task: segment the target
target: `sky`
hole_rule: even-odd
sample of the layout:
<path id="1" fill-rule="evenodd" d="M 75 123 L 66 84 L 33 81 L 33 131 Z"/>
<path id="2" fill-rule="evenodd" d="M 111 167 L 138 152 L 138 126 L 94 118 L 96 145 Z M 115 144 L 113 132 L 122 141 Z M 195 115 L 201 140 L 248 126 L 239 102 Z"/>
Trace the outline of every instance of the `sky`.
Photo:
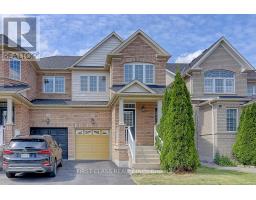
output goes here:
<path id="1" fill-rule="evenodd" d="M 169 62 L 189 62 L 222 36 L 226 37 L 231 43 L 252 65 L 256 66 L 256 15 L 35 15 L 40 17 L 40 42 L 41 56 L 66 55 L 82 55 L 109 34 L 114 31 L 120 35 L 124 39 L 140 28 L 172 55 Z"/>

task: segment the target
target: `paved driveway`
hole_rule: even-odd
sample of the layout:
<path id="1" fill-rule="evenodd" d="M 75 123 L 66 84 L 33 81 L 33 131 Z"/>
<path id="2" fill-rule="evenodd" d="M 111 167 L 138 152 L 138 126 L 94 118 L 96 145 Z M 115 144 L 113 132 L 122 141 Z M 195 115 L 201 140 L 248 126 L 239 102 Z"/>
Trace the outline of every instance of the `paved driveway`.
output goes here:
<path id="1" fill-rule="evenodd" d="M 64 164 L 62 168 L 58 168 L 57 176 L 53 178 L 48 177 L 42 174 L 25 174 L 27 175 L 20 174 L 16 177 L 9 180 L 1 170 L 0 172 L 0 185 L 27 184 L 33 184 L 35 185 L 40 184 L 71 185 L 125 185 L 134 184 L 129 175 L 126 168 L 119 168 L 114 165 L 111 161 L 64 161 Z"/>

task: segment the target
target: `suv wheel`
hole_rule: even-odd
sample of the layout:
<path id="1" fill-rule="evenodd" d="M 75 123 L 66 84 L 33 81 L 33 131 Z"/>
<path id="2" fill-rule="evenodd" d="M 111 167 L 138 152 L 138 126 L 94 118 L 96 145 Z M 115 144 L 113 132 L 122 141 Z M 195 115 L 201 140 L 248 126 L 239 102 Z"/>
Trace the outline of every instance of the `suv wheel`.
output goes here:
<path id="1" fill-rule="evenodd" d="M 53 166 L 53 171 L 49 173 L 50 178 L 51 177 L 55 177 L 57 173 L 57 164 L 56 159 Z"/>
<path id="2" fill-rule="evenodd" d="M 6 172 L 6 176 L 9 178 L 14 178 L 15 177 L 15 173 Z"/>

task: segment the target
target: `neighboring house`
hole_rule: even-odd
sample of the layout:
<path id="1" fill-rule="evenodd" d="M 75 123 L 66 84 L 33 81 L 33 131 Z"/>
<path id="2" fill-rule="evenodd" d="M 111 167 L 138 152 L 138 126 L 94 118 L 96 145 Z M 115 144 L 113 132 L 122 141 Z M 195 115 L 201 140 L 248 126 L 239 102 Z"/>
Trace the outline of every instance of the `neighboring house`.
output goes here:
<path id="1" fill-rule="evenodd" d="M 111 160 L 119 166 L 128 166 L 140 168 L 159 168 L 159 156 L 154 148 L 154 125 L 160 120 L 163 93 L 166 86 L 166 63 L 171 56 L 147 35 L 143 31 L 139 30 L 125 40 L 115 33 L 110 34 L 90 50 L 82 56 L 55 56 L 42 58 L 37 62 L 33 62 L 17 60 L 0 61 L 0 125 L 4 126 L 4 142 L 7 143 L 14 135 L 23 134 L 50 134 L 61 144 L 64 151 L 63 156 L 71 160 Z M 6 49 L 6 37 L 1 35 L 1 42 Z"/>
<path id="2" fill-rule="evenodd" d="M 234 143 L 239 122 L 242 106 L 249 102 L 253 102 L 256 95 L 256 73 L 255 69 L 229 42 L 223 37 L 222 37 L 189 64 L 179 63 L 173 63 L 167 64 L 167 71 L 166 75 L 167 84 L 170 84 L 173 80 L 177 69 L 179 69 L 185 79 L 189 92 L 190 90 L 194 110 L 196 126 L 196 142 L 201 161 L 212 161 L 218 151 L 221 155 L 232 156 L 232 146 Z"/>

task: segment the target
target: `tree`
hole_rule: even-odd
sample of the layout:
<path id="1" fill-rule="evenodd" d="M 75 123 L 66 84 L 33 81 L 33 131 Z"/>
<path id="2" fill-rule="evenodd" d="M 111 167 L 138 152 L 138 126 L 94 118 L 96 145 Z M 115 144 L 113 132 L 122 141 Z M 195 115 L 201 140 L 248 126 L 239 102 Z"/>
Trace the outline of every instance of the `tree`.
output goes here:
<path id="1" fill-rule="evenodd" d="M 195 147 L 195 143 L 194 139 L 195 129 L 193 117 L 193 111 L 190 96 L 185 83 L 181 76 L 180 72 L 177 72 L 173 83 L 171 87 L 166 89 L 163 101 L 163 116 L 160 122 L 159 133 L 163 141 L 163 146 L 161 152 L 161 168 L 168 171 L 181 172 L 186 172 L 195 171 L 200 164 L 198 154 Z"/>
<path id="2" fill-rule="evenodd" d="M 256 153 L 255 149 L 256 145 L 256 103 L 253 103 L 253 104 L 246 106 L 243 110 L 241 115 L 240 120 L 238 131 L 236 138 L 235 144 L 233 146 L 233 154 L 236 159 L 241 163 L 245 165 L 256 165 Z"/>

